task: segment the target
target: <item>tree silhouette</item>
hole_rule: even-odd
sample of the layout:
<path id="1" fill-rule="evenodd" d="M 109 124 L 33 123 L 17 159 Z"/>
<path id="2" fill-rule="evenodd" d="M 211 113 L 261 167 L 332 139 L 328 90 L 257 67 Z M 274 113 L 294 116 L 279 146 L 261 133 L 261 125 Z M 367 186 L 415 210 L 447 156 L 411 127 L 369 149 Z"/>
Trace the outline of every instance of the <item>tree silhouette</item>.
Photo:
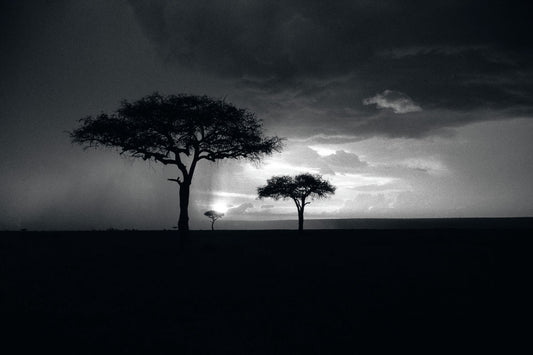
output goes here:
<path id="1" fill-rule="evenodd" d="M 224 213 L 221 213 L 213 210 L 209 210 L 204 213 L 204 215 L 211 219 L 211 230 L 214 230 L 214 224 L 216 221 L 224 216 Z"/>
<path id="2" fill-rule="evenodd" d="M 267 137 L 263 136 L 262 122 L 250 111 L 238 108 L 224 101 L 208 97 L 182 94 L 166 96 L 155 93 L 133 102 L 122 101 L 120 107 L 111 114 L 102 113 L 96 116 L 85 117 L 80 120 L 80 127 L 70 132 L 71 141 L 89 147 L 104 147 L 117 149 L 120 153 L 146 160 L 154 160 L 166 165 L 176 165 L 178 172 L 178 178 L 170 179 L 179 185 L 180 210 L 178 224 L 178 230 L 188 230 L 188 209 L 192 179 L 198 162 L 205 159 L 212 162 L 223 159 L 245 159 L 258 162 L 264 155 L 281 150 L 283 140 L 277 136 Z"/>
<path id="3" fill-rule="evenodd" d="M 320 175 L 314 175 L 307 173 L 294 176 L 274 176 L 268 180 L 266 185 L 257 189 L 259 198 L 273 198 L 274 200 L 283 199 L 291 199 L 295 202 L 298 212 L 298 218 L 299 220 L 298 229 L 303 231 L 304 215 L 304 210 L 306 205 L 311 203 L 306 199 L 315 199 L 324 198 L 330 194 L 334 194 L 336 188 L 327 181 L 323 179 Z"/>

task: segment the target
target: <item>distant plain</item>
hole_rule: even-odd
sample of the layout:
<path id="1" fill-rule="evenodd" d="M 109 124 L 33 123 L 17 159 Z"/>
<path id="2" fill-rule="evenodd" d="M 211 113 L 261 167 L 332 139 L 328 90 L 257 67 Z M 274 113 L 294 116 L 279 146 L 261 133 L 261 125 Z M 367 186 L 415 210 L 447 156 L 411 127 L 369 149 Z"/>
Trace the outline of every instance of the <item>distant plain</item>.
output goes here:
<path id="1" fill-rule="evenodd" d="M 0 235 L 2 321 L 9 331 L 2 333 L 21 351 L 51 349 L 79 354 L 106 351 L 116 353 L 168 353 L 172 351 L 195 354 L 354 353 L 365 348 L 377 349 L 390 348 L 435 352 L 442 349 L 473 351 L 517 347 L 527 343 L 528 335 L 521 321 L 529 321 L 526 311 L 530 302 L 527 290 L 532 268 L 530 227 L 523 221 L 505 228 L 453 228 L 330 230 L 307 230 L 302 233 L 291 230 L 191 231 L 185 239 L 176 231 L 28 232 L 5 232 Z"/>

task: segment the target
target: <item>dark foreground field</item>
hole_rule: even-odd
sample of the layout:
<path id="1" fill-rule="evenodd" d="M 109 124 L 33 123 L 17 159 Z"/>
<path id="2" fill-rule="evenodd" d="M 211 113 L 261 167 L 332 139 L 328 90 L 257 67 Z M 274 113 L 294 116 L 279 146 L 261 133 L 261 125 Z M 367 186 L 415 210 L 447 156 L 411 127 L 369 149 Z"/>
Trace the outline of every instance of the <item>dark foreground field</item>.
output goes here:
<path id="1" fill-rule="evenodd" d="M 442 351 L 477 353 L 486 350 L 529 347 L 530 301 L 527 290 L 531 280 L 531 244 L 527 229 L 501 230 L 450 230 L 343 230 L 285 231 L 239 231 L 191 232 L 185 247 L 181 248 L 177 232 L 4 233 L 0 235 L 1 308 L 3 348 L 9 343 L 22 352 L 113 353 L 270 354 L 355 353 L 386 348 L 395 352 L 417 350 L 429 354 Z"/>

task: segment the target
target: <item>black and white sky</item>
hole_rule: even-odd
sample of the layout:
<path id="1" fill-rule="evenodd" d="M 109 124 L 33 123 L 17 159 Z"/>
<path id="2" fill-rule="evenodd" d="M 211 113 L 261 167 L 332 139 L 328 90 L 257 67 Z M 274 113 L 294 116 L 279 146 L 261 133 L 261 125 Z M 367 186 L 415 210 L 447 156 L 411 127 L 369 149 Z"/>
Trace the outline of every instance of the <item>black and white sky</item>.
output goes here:
<path id="1" fill-rule="evenodd" d="M 533 48 L 529 1 L 419 1 L 217 0 L 175 1 L 169 0 L 1 1 L 0 162 L 0 229 L 47 229 L 170 228 L 177 222 L 177 186 L 165 180 L 176 175 L 173 169 L 122 157 L 112 151 L 85 151 L 70 143 L 67 131 L 76 127 L 78 118 L 115 109 L 123 98 L 133 100 L 156 91 L 165 94 L 188 93 L 219 97 L 255 112 L 263 121 L 268 134 L 287 137 L 285 150 L 267 159 L 259 166 L 232 161 L 201 165 L 193 183 L 192 228 L 208 228 L 202 211 L 213 208 L 226 209 L 229 219 L 261 219 L 294 218 L 295 208 L 289 203 L 256 200 L 255 190 L 274 174 L 320 173 L 339 188 L 331 199 L 313 202 L 305 214 L 312 218 L 407 217 L 484 217 L 533 215 Z"/>

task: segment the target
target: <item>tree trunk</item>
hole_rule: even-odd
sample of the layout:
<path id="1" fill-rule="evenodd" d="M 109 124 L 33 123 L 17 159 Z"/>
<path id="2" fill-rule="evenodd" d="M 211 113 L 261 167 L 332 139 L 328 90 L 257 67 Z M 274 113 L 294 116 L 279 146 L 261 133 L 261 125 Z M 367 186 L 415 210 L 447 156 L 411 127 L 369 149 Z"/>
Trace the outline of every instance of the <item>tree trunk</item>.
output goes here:
<path id="1" fill-rule="evenodd" d="M 188 221 L 189 221 L 188 213 L 188 209 L 190 192 L 190 182 L 185 181 L 180 185 L 179 192 L 179 197 L 180 211 L 178 223 L 178 230 L 183 231 L 188 231 L 189 229 Z"/>
<path id="2" fill-rule="evenodd" d="M 211 228 L 212 231 L 214 231 L 214 222 L 216 221 L 212 221 Z"/>
<path id="3" fill-rule="evenodd" d="M 299 231 L 303 231 L 304 217 L 304 209 L 302 206 L 298 211 L 298 218 L 299 220 L 298 225 L 298 229 Z"/>

